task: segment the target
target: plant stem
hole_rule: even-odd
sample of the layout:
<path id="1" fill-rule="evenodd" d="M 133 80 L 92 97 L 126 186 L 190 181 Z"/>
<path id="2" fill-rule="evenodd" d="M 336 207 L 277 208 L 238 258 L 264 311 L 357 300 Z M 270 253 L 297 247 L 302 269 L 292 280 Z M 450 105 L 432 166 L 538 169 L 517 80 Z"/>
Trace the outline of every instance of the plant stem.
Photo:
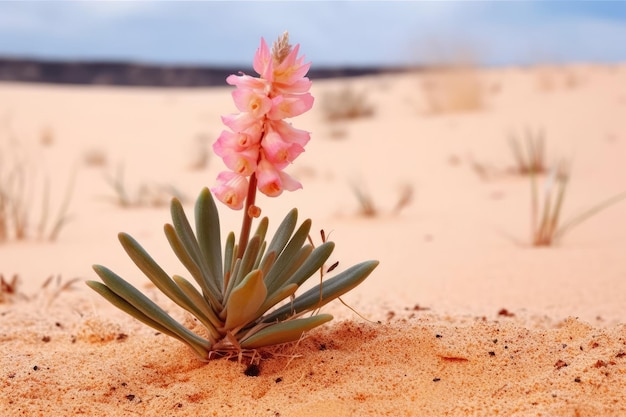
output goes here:
<path id="1" fill-rule="evenodd" d="M 244 215 L 240 234 L 238 247 L 237 258 L 242 258 L 248 243 L 252 222 L 252 217 L 250 214 L 250 208 L 254 206 L 256 195 L 257 181 L 255 173 L 250 176 L 248 192 L 244 209 Z"/>

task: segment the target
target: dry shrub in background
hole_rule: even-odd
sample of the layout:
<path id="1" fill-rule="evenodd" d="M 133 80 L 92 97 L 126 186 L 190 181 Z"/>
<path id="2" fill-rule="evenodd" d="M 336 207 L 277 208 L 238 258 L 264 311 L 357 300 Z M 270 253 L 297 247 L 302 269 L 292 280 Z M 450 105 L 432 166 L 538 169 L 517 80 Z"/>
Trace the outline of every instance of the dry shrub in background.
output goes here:
<path id="1" fill-rule="evenodd" d="M 56 214 L 52 214 L 51 203 L 51 187 L 49 178 L 44 178 L 43 185 L 39 184 L 33 169 L 29 167 L 28 159 L 24 156 L 17 141 L 10 139 L 4 142 L 0 136 L 0 243 L 11 240 L 23 240 L 32 238 L 43 240 L 54 241 L 70 218 L 68 214 L 69 205 L 73 191 L 74 174 L 70 179 Z"/>
<path id="2" fill-rule="evenodd" d="M 124 166 L 122 164 L 118 166 L 115 176 L 105 176 L 106 183 L 114 190 L 114 196 L 106 197 L 106 199 L 123 208 L 150 207 L 163 207 L 168 205 L 172 197 L 175 197 L 182 201 L 186 201 L 186 197 L 174 185 L 151 183 L 141 183 L 135 190 L 130 190 L 126 182 L 124 175 Z"/>
<path id="3" fill-rule="evenodd" d="M 59 297 L 61 293 L 71 290 L 74 284 L 80 280 L 76 278 L 65 281 L 59 275 L 56 276 L 52 275 L 47 278 L 42 285 L 39 291 L 31 295 L 23 293 L 19 289 L 22 280 L 16 273 L 9 279 L 5 279 L 4 275 L 0 273 L 0 303 L 9 303 L 19 301 L 33 301 L 38 300 L 42 303 L 44 307 L 49 307 L 55 299 Z"/>
<path id="4" fill-rule="evenodd" d="M 331 121 L 347 120 L 372 116 L 375 110 L 373 105 L 368 102 L 365 91 L 356 91 L 352 86 L 347 86 L 337 91 L 328 91 L 323 94 L 321 102 L 321 110 L 326 120 Z"/>
<path id="5" fill-rule="evenodd" d="M 441 114 L 476 111 L 484 108 L 486 104 L 486 97 L 490 94 L 497 92 L 502 86 L 493 87 L 488 85 L 482 78 L 480 72 L 481 67 L 480 48 L 476 45 L 466 40 L 460 40 L 444 36 L 419 42 L 415 49 L 419 66 L 425 69 L 418 72 L 422 92 L 424 99 L 424 111 L 429 114 Z"/>
<path id="6" fill-rule="evenodd" d="M 442 114 L 473 111 L 479 110 L 484 108 L 486 103 L 486 96 L 488 92 L 481 79 L 478 69 L 471 65 L 459 65 L 457 66 L 445 67 L 426 70 L 421 76 L 422 80 L 422 90 L 425 102 L 426 112 L 430 114 Z"/>

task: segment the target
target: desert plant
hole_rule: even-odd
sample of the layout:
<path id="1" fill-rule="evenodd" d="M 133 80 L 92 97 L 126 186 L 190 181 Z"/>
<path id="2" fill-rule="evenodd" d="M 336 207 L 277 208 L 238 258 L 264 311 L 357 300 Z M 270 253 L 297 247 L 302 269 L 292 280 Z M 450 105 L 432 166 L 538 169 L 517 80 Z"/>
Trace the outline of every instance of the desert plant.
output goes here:
<path id="1" fill-rule="evenodd" d="M 522 134 L 517 134 L 513 131 L 508 136 L 509 144 L 515 160 L 516 164 L 515 172 L 521 175 L 528 175 L 532 173 L 543 173 L 546 171 L 545 158 L 545 133 L 543 129 L 539 129 L 534 131 L 527 127 Z"/>
<path id="2" fill-rule="evenodd" d="M 304 331 L 324 323 L 333 317 L 327 314 L 320 314 L 305 318 L 301 317 L 319 308 L 358 285 L 378 264 L 374 261 L 359 264 L 316 286 L 270 313 L 265 313 L 280 302 L 293 296 L 303 283 L 321 268 L 332 252 L 335 243 L 326 242 L 316 248 L 306 243 L 312 221 L 307 220 L 294 232 L 297 220 L 297 210 L 293 210 L 286 216 L 269 245 L 265 240 L 268 224 L 267 217 L 261 220 L 255 233 L 247 244 L 242 256 L 237 256 L 238 250 L 232 231 L 228 236 L 222 258 L 219 219 L 217 210 L 209 189 L 204 189 L 196 203 L 196 233 L 195 237 L 178 199 L 173 199 L 171 209 L 173 224 L 165 225 L 165 233 L 172 249 L 200 287 L 200 292 L 185 278 L 175 274 L 171 279 L 131 236 L 121 233 L 119 239 L 128 255 L 158 288 L 176 303 L 194 315 L 208 330 L 206 340 L 189 331 L 132 286 L 107 268 L 98 265 L 93 268 L 105 284 L 93 281 L 87 283 L 115 305 L 145 323 L 188 344 L 203 358 L 208 358 L 211 352 L 224 352 L 248 349 L 297 340 Z"/>
<path id="3" fill-rule="evenodd" d="M 570 177 L 570 165 L 565 161 L 560 161 L 551 171 L 544 185 L 543 200 L 541 204 L 537 182 L 537 176 L 534 172 L 530 171 L 531 189 L 531 212 L 532 246 L 550 246 L 557 242 L 572 228 L 612 205 L 626 198 L 626 192 L 620 193 L 578 214 L 569 220 L 561 224 L 561 211 L 564 203 L 565 193 Z"/>
<path id="4" fill-rule="evenodd" d="M 211 190 L 203 189 L 195 204 L 195 235 L 178 198 L 171 201 L 172 224 L 165 224 L 165 234 L 171 247 L 200 289 L 180 275 L 169 276 L 131 236 L 121 233 L 118 238 L 126 252 L 136 265 L 165 295 L 194 316 L 204 325 L 206 332 L 200 335 L 185 327 L 129 283 L 106 267 L 95 264 L 94 269 L 103 282 L 87 281 L 88 285 L 113 304 L 142 322 L 186 344 L 202 359 L 208 359 L 217 354 L 242 354 L 261 347 L 296 341 L 305 332 L 332 319 L 331 315 L 318 313 L 319 308 L 360 284 L 378 266 L 378 261 L 368 261 L 353 266 L 297 296 L 296 292 L 316 271 L 321 269 L 333 250 L 335 244 L 327 241 L 317 247 L 306 243 L 312 221 L 306 220 L 296 229 L 297 209 L 290 210 L 268 244 L 265 239 L 269 222 L 267 218 L 260 219 L 254 234 L 250 237 L 253 218 L 258 218 L 261 209 L 255 205 L 256 189 L 271 197 L 300 188 L 300 184 L 281 170 L 301 153 L 309 138 L 308 132 L 297 130 L 281 119 L 298 115 L 311 108 L 314 99 L 308 92 L 310 81 L 304 77 L 309 67 L 297 56 L 298 46 L 292 49 L 285 34 L 275 43 L 271 55 L 263 39 L 254 60 L 254 67 L 262 78 L 231 75 L 226 81 L 238 87 L 233 96 L 238 108 L 247 110 L 238 115 L 224 118 L 225 124 L 235 132 L 223 131 L 213 148 L 231 170 L 218 174 L 218 185 Z M 232 231 L 228 236 L 222 253 L 219 217 L 212 193 L 219 200 L 233 209 L 245 208 L 238 244 Z"/>

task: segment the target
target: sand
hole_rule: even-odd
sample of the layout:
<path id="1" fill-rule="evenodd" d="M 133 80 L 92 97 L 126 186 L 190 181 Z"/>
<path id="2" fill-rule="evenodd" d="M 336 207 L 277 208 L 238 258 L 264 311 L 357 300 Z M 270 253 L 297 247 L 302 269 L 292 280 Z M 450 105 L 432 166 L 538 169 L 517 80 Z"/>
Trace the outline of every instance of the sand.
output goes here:
<path id="1" fill-rule="evenodd" d="M 202 186 L 210 186 L 223 164 L 207 150 L 222 129 L 219 116 L 235 111 L 229 88 L 163 89 L 0 84 L 0 179 L 17 166 L 24 175 L 29 220 L 28 239 L 0 242 L 0 272 L 8 282 L 17 273 L 20 284 L 13 295 L 4 293 L 0 307 L 1 379 L 0 414 L 4 416 L 59 415 L 209 415 L 224 416 L 417 415 L 626 416 L 626 201 L 610 207 L 569 231 L 557 245 L 539 248 L 530 245 L 530 180 L 511 171 L 514 164 L 506 134 L 528 128 L 545 130 L 548 165 L 564 157 L 574 162 L 562 214 L 567 219 L 626 188 L 626 117 L 626 66 L 579 65 L 566 67 L 510 68 L 477 71 L 464 80 L 480 81 L 480 102 L 455 82 L 455 94 L 474 104 L 469 111 L 454 111 L 452 104 L 434 109 L 432 102 L 445 86 L 423 75 L 409 74 L 313 81 L 314 110 L 292 122 L 313 133 L 310 145 L 289 171 L 304 184 L 304 189 L 275 199 L 260 197 L 258 202 L 273 229 L 291 207 L 298 207 L 301 219 L 313 218 L 313 230 L 323 229 L 338 246 L 330 260 L 339 262 L 338 271 L 365 259 L 378 259 L 382 263 L 364 283 L 344 298 L 363 318 L 336 301 L 324 308 L 336 320 L 315 330 L 297 344 L 263 351 L 257 368 L 233 358 L 200 362 L 187 347 L 142 325 L 111 306 L 81 282 L 97 278 L 90 265 L 104 264 L 128 279 L 182 321 L 190 319 L 154 289 L 126 257 L 115 236 L 120 230 L 132 234 L 169 272 L 183 273 L 163 236 L 162 225 L 170 221 L 167 207 L 171 186 L 183 196 L 188 213 Z M 367 117 L 329 122 L 324 117 L 330 95 L 347 86 L 362 93 L 375 112 Z M 53 219 L 72 183 L 68 221 L 52 243 L 36 236 L 46 182 L 51 195 L 49 211 Z M 369 195 L 377 209 L 376 216 L 363 216 L 353 189 L 355 185 Z M 238 231 L 240 215 L 220 205 L 222 229 Z M 116 179 L 126 187 L 128 207 L 124 207 L 111 184 Z M 411 190 L 412 199 L 398 211 L 395 206 Z"/>

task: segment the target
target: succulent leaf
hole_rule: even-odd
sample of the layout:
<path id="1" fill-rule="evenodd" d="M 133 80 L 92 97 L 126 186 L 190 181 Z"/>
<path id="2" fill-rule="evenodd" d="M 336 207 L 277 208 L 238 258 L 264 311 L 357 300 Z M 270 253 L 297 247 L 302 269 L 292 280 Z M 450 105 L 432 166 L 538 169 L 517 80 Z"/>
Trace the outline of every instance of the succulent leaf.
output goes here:
<path id="1" fill-rule="evenodd" d="M 114 293 L 123 299 L 133 307 L 153 321 L 168 329 L 170 333 L 176 334 L 179 340 L 182 339 L 188 344 L 197 352 L 210 351 L 211 343 L 183 326 L 162 309 L 133 286 L 105 267 L 98 265 L 94 265 L 93 268 L 103 281 L 106 286 Z"/>
<path id="2" fill-rule="evenodd" d="M 215 202 L 209 189 L 205 187 L 201 192 L 197 200 L 195 208 L 196 228 L 197 238 L 203 259 L 205 259 L 211 274 L 210 275 L 215 281 L 215 286 L 221 291 L 223 290 L 222 285 L 223 281 L 222 277 L 221 236 L 219 214 Z"/>
<path id="3" fill-rule="evenodd" d="M 243 279 L 253 270 L 253 266 L 259 250 L 260 248 L 260 244 L 258 236 L 254 236 L 249 242 L 244 253 L 243 258 L 237 260 L 236 268 L 233 272 L 226 288 L 224 299 L 228 300 L 233 289 L 240 284 Z"/>
<path id="4" fill-rule="evenodd" d="M 234 288 L 226 304 L 226 321 L 224 327 L 226 331 L 244 326 L 254 320 L 256 313 L 265 300 L 267 292 L 263 279 L 263 273 L 259 270 L 254 270 L 248 274 L 238 286 Z"/>
<path id="5" fill-rule="evenodd" d="M 162 292 L 179 305 L 189 311 L 193 311 L 193 304 L 168 275 L 153 259 L 134 238 L 129 235 L 121 232 L 118 237 L 123 247 L 131 259 L 136 265 Z"/>
<path id="6" fill-rule="evenodd" d="M 277 229 L 272 240 L 266 249 L 268 253 L 273 251 L 277 254 L 280 254 L 289 241 L 295 229 L 297 221 L 297 209 L 294 208 L 287 214 Z"/>
<path id="7" fill-rule="evenodd" d="M 209 267 L 207 258 L 205 258 L 182 207 L 179 199 L 173 198 L 171 202 L 171 214 L 174 228 L 179 239 L 188 254 L 194 261 L 202 273 L 202 279 L 204 282 L 201 288 L 207 287 L 213 296 L 220 294 L 220 287 L 221 275 L 215 276 L 213 270 Z M 218 272 L 218 275 L 221 271 L 221 263 Z"/>
<path id="8" fill-rule="evenodd" d="M 211 307 L 205 300 L 201 293 L 187 280 L 183 277 L 174 274 L 173 280 L 192 302 L 195 310 L 188 310 L 205 325 L 214 339 L 217 339 L 221 337 L 217 329 L 222 327 L 223 323 L 216 314 Z"/>
<path id="9" fill-rule="evenodd" d="M 210 288 L 204 278 L 201 270 L 197 263 L 191 257 L 184 247 L 177 234 L 173 226 L 167 223 L 164 227 L 164 231 L 170 246 L 178 258 L 201 288 L 204 294 L 206 294 L 209 301 L 219 309 L 221 305 L 221 300 L 218 299 L 219 294 L 213 293 L 214 289 Z"/>
<path id="10" fill-rule="evenodd" d="M 315 316 L 290 320 L 271 325 L 261 330 L 246 338 L 240 342 L 241 347 L 247 349 L 255 349 L 263 347 L 291 342 L 298 340 L 304 332 L 321 325 L 331 320 L 334 316 L 327 314 L 321 314 Z"/>
<path id="11" fill-rule="evenodd" d="M 344 294 L 359 285 L 376 267 L 380 263 L 377 261 L 366 261 L 351 267 L 335 276 L 314 287 L 298 297 L 290 304 L 283 306 L 264 318 L 263 322 L 268 322 L 285 320 L 292 315 L 319 308 L 336 298 Z"/>
<path id="12" fill-rule="evenodd" d="M 320 269 L 330 256 L 335 246 L 334 242 L 328 241 L 314 249 L 306 260 L 289 278 L 286 282 L 286 284 L 296 283 L 299 287 L 301 285 L 318 270 Z"/>
<path id="13" fill-rule="evenodd" d="M 266 282 L 269 288 L 270 287 L 280 286 L 275 283 L 284 281 L 283 277 L 288 271 L 290 265 L 293 259 L 305 243 L 311 227 L 311 220 L 307 218 L 301 225 L 285 247 L 279 254 L 274 264 L 266 276 Z M 280 234 L 280 229 L 276 232 Z"/>

